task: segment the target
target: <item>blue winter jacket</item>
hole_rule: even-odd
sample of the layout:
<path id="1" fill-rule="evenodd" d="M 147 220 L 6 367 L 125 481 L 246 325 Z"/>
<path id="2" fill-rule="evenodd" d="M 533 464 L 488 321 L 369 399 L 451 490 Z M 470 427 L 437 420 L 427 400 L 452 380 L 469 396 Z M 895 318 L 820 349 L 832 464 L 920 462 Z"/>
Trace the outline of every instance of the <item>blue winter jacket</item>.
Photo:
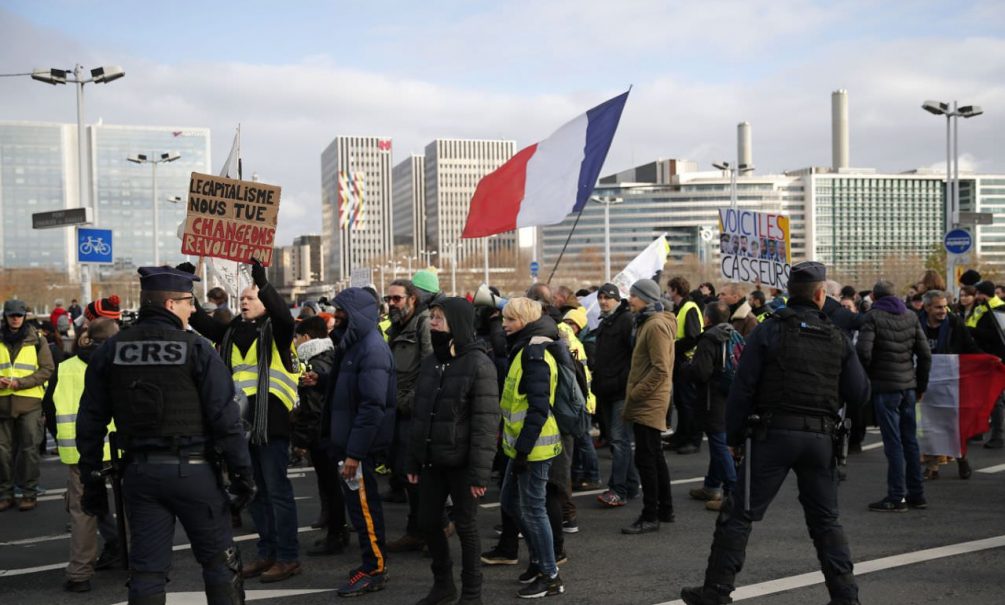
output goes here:
<path id="1" fill-rule="evenodd" d="M 348 456 L 360 461 L 387 447 L 392 443 L 396 403 L 396 375 L 391 351 L 377 327 L 378 314 L 377 303 L 371 294 L 359 288 L 347 288 L 335 298 L 334 305 L 348 314 L 348 328 L 337 346 L 336 357 L 339 361 L 337 370 L 333 371 L 328 383 L 327 400 L 330 411 L 330 442 L 329 453 L 333 459 L 340 460 Z"/>

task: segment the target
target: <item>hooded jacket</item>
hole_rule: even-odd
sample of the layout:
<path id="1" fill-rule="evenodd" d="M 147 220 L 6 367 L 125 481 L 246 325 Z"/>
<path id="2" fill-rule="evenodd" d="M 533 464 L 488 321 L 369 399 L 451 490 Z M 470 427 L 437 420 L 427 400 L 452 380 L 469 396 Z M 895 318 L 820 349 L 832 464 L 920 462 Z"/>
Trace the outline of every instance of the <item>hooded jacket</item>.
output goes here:
<path id="1" fill-rule="evenodd" d="M 589 364 L 593 377 L 591 387 L 598 399 L 605 402 L 616 401 L 623 398 L 627 387 L 632 351 L 632 340 L 633 318 L 626 300 L 622 300 L 619 305 L 609 314 L 602 317 L 596 332 L 596 343 L 595 352 L 589 355 Z"/>
<path id="2" fill-rule="evenodd" d="M 360 288 L 347 288 L 335 298 L 335 305 L 347 313 L 347 324 L 344 335 L 338 342 L 335 354 L 338 364 L 329 379 L 326 399 L 330 410 L 330 422 L 327 434 L 330 441 L 327 445 L 330 456 L 336 461 L 348 456 L 360 461 L 386 448 L 391 444 L 394 429 L 396 389 L 396 375 L 391 351 L 377 328 L 378 312 L 376 301 L 372 295 Z"/>
<path id="3" fill-rule="evenodd" d="M 452 337 L 453 357 L 444 363 L 433 354 L 423 359 L 416 384 L 413 415 L 406 468 L 408 473 L 418 474 L 423 467 L 466 468 L 469 485 L 483 487 L 489 484 L 492 463 L 496 449 L 496 435 L 500 418 L 499 395 L 495 366 L 482 341 L 476 337 L 474 327 L 474 307 L 463 298 L 451 297 L 433 304 L 442 308 Z"/>
<path id="4" fill-rule="evenodd" d="M 917 389 L 918 393 L 923 393 L 927 388 L 931 362 L 931 354 L 926 337 L 916 313 L 909 311 L 902 301 L 895 296 L 885 296 L 874 303 L 860 330 L 856 348 L 860 359 L 871 381 L 873 394 L 911 389 Z"/>
<path id="5" fill-rule="evenodd" d="M 704 427 L 709 433 L 725 432 L 725 407 L 727 396 L 713 382 L 713 377 L 723 370 L 722 356 L 724 343 L 728 341 L 734 329 L 729 323 L 722 323 L 709 328 L 699 336 L 693 358 L 683 371 L 685 379 L 694 384 L 697 394 L 696 409 L 703 413 Z"/>
<path id="6" fill-rule="evenodd" d="M 668 311 L 647 311 L 640 313 L 631 356 L 631 365 L 627 385 L 624 419 L 633 422 L 662 431 L 666 431 L 666 417 L 671 397 L 677 323 L 675 315 Z"/>

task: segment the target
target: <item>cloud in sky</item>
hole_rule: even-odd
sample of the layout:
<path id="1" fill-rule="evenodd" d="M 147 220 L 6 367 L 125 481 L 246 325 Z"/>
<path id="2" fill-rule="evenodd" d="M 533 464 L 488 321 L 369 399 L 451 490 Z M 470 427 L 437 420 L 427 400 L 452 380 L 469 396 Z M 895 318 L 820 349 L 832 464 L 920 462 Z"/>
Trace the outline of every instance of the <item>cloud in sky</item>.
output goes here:
<path id="1" fill-rule="evenodd" d="M 736 122 L 749 121 L 753 126 L 755 166 L 763 173 L 830 163 L 830 92 L 840 87 L 850 90 L 851 165 L 898 171 L 944 162 L 944 126 L 919 108 L 923 99 L 959 100 L 984 106 L 985 115 L 960 123 L 960 150 L 969 166 L 981 171 L 1005 172 L 1000 140 L 1005 140 L 1005 9 L 997 2 L 962 3 L 950 11 L 935 3 L 812 2 L 808 1 L 696 3 L 627 1 L 622 3 L 517 1 L 491 4 L 452 2 L 437 8 L 404 4 L 333 9 L 326 3 L 300 3 L 284 14 L 270 14 L 265 6 L 251 1 L 246 10 L 214 5 L 200 20 L 188 9 L 104 3 L 100 11 L 74 3 L 12 3 L 9 11 L 0 11 L 0 72 L 20 72 L 38 66 L 122 64 L 129 75 L 111 85 L 87 87 L 87 119 L 114 123 L 212 127 L 214 170 L 226 158 L 235 124 L 241 122 L 245 171 L 285 187 L 279 242 L 320 229 L 320 153 L 336 134 L 370 134 L 393 138 L 395 163 L 439 137 L 514 139 L 521 147 L 546 136 L 575 115 L 634 85 L 604 173 L 663 157 L 688 158 L 707 168 L 711 162 L 736 157 Z M 75 118 L 72 91 L 49 89 L 26 78 L 0 78 L 0 119 L 72 122 Z M 127 15 L 103 30 L 95 28 L 118 9 Z"/>

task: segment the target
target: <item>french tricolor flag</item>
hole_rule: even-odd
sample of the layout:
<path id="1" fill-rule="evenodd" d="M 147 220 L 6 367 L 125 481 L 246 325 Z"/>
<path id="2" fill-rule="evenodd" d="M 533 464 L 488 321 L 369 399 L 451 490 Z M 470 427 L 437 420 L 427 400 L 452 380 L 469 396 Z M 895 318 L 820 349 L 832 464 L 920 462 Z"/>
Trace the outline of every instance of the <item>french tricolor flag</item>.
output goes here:
<path id="1" fill-rule="evenodd" d="M 547 139 L 523 149 L 498 169 L 482 178 L 474 192 L 462 238 L 483 237 L 523 227 L 558 224 L 570 213 L 582 209 L 593 190 L 609 149 L 629 93 L 626 92 L 590 110 L 564 125 Z"/>
<path id="2" fill-rule="evenodd" d="M 958 457 L 966 455 L 967 439 L 987 431 L 990 412 L 997 398 L 1005 387 L 1005 365 L 996 356 L 985 354 L 938 355 L 932 355 L 932 364 L 928 387 L 919 405 L 918 434 L 920 448 L 923 454 Z"/>

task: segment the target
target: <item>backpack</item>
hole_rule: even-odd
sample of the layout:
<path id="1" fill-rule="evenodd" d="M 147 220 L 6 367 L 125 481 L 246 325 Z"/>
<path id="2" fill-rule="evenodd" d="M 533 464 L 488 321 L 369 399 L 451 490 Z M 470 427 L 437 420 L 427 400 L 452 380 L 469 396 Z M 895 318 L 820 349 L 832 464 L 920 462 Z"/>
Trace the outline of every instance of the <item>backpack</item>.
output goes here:
<path id="1" fill-rule="evenodd" d="M 572 358 L 567 346 L 563 341 L 557 340 L 546 344 L 545 349 L 550 352 L 555 359 L 558 370 L 558 380 L 552 412 L 557 422 L 560 433 L 580 438 L 589 431 L 591 424 L 586 405 L 586 394 L 589 388 L 583 365 Z"/>
<path id="2" fill-rule="evenodd" d="M 715 380 L 717 386 L 721 394 L 728 395 L 730 389 L 734 379 L 745 344 L 745 340 L 738 330 L 733 329 L 729 329 L 729 339 L 721 344 L 721 368 Z"/>

